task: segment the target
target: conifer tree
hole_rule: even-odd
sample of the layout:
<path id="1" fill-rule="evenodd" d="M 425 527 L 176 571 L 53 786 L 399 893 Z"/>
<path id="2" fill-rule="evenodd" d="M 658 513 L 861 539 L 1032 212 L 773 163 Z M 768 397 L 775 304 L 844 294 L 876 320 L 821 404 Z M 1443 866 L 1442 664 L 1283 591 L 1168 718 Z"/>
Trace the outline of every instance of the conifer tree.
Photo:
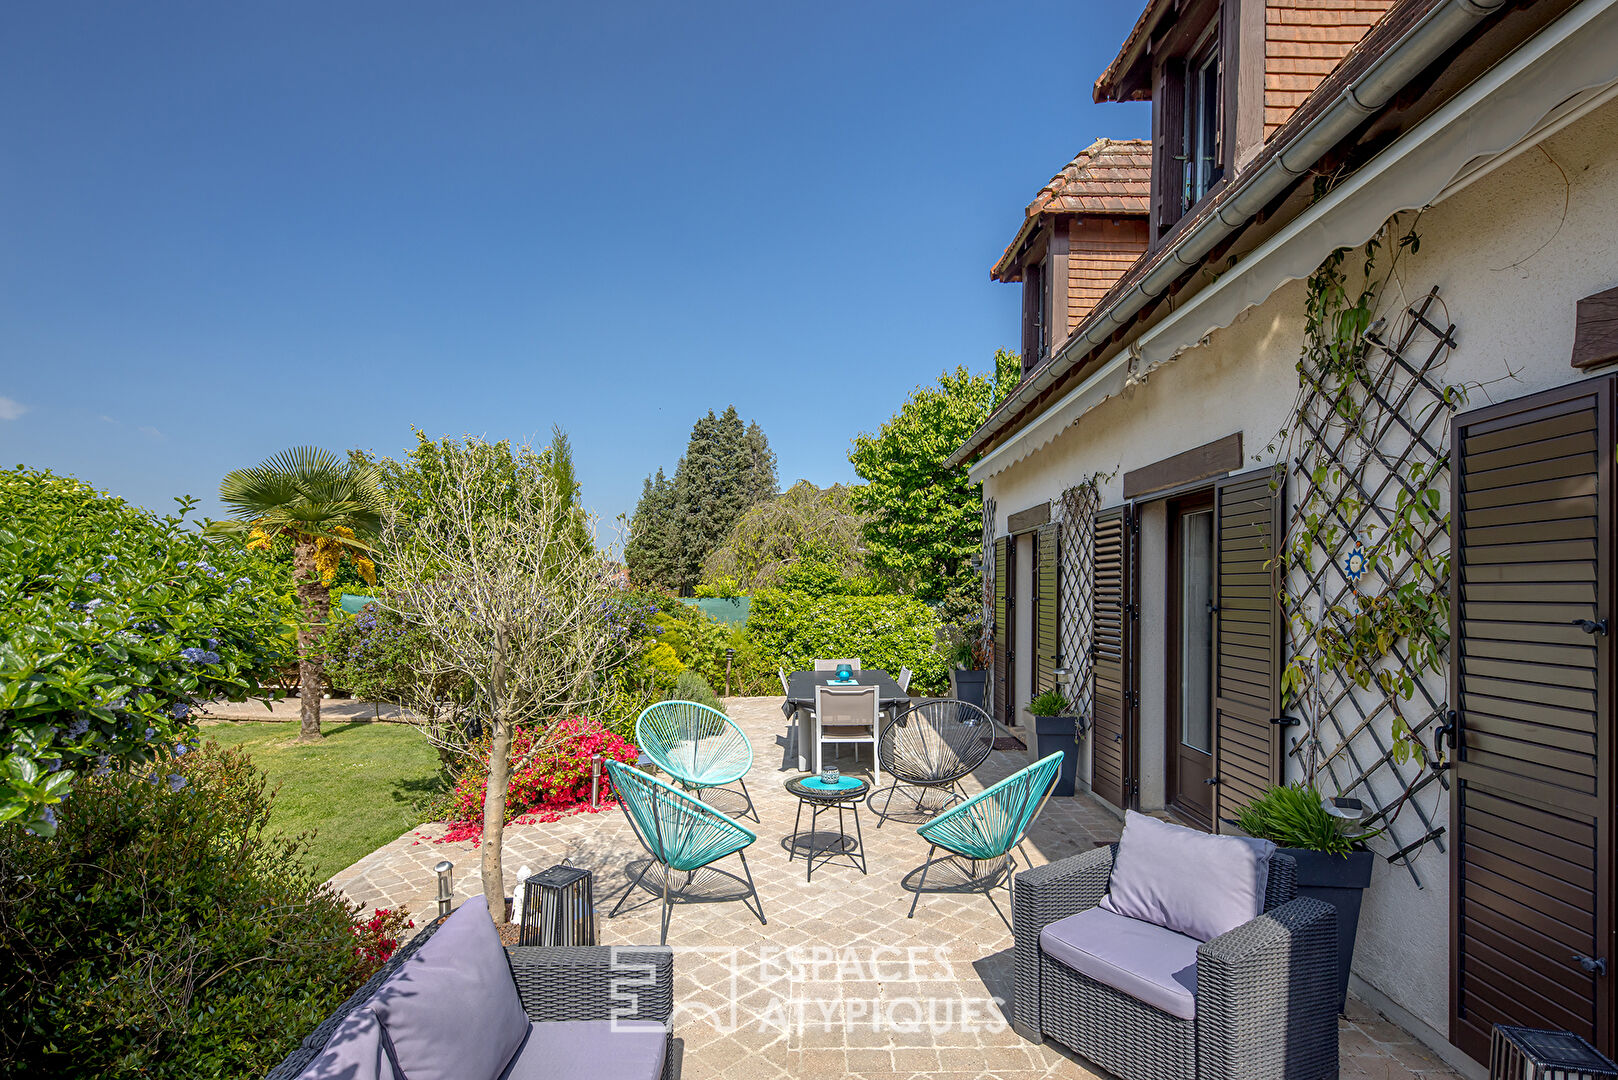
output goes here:
<path id="1" fill-rule="evenodd" d="M 678 581 L 675 571 L 675 545 L 677 538 L 673 517 L 674 503 L 672 481 L 660 467 L 654 476 L 648 476 L 644 482 L 642 494 L 630 523 L 629 534 L 625 547 L 625 561 L 632 581 L 638 585 L 677 588 Z"/>

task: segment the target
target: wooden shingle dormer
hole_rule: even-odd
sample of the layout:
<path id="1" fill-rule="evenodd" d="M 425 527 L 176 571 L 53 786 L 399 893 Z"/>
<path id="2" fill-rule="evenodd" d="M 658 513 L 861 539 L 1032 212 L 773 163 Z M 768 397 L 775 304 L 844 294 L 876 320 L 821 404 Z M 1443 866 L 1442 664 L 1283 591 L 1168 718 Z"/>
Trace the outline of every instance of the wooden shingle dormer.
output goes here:
<path id="1" fill-rule="evenodd" d="M 990 273 L 993 280 L 1022 283 L 1024 291 L 1021 346 L 1024 373 L 1047 359 L 1147 247 L 1152 144 L 1145 140 L 1099 140 L 1085 149 L 1047 183 L 1028 206 L 1020 229 Z"/>
<path id="2" fill-rule="evenodd" d="M 1094 86 L 1095 101 L 1153 101 L 1153 189 L 1151 199 L 1151 239 L 1154 246 L 1208 194 L 1252 157 L 1398 0 L 1149 0 L 1118 54 Z"/>

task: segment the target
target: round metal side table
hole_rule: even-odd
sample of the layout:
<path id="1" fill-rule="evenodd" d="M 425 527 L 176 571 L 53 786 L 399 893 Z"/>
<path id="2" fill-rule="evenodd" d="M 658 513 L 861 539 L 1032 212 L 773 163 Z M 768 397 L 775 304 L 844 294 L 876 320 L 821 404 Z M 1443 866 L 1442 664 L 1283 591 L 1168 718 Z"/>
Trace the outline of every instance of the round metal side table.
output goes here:
<path id="1" fill-rule="evenodd" d="M 799 800 L 793 835 L 789 844 L 789 862 L 796 857 L 803 809 L 807 806 L 811 814 L 810 828 L 807 836 L 806 881 L 811 881 L 814 862 L 818 856 L 823 866 L 840 857 L 848 858 L 847 864 L 866 874 L 867 868 L 859 817 L 859 806 L 871 788 L 867 781 L 854 777 L 841 777 L 835 785 L 826 785 L 816 776 L 797 777 L 785 783 L 786 790 Z M 815 828 L 819 815 L 835 810 L 838 817 L 838 829 L 835 837 L 824 844 L 817 843 Z M 845 812 L 853 816 L 854 835 L 848 835 L 845 824 Z"/>

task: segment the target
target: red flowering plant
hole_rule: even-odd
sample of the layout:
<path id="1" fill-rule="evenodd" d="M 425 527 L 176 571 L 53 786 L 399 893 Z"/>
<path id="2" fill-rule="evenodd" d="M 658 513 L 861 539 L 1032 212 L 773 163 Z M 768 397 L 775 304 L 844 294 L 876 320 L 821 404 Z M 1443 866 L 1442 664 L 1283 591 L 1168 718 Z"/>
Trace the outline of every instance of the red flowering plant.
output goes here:
<path id="1" fill-rule="evenodd" d="M 636 747 L 595 719 L 574 714 L 545 727 L 518 727 L 513 730 L 511 754 L 512 768 L 506 799 L 507 819 L 520 823 L 557 820 L 565 813 L 589 808 L 592 757 L 596 754 L 630 765 L 639 757 Z M 458 777 L 447 819 L 451 827 L 441 841 L 475 840 L 481 837 L 483 806 L 487 781 L 488 741 L 485 737 L 473 752 L 470 762 Z M 600 802 L 604 806 L 612 804 L 610 785 L 603 773 Z"/>
<path id="2" fill-rule="evenodd" d="M 405 930 L 414 928 L 414 922 L 408 918 L 408 913 L 401 909 L 377 908 L 370 917 L 356 922 L 353 928 L 356 940 L 355 955 L 359 958 L 362 970 L 359 977 L 361 982 L 368 979 L 387 962 L 398 948 Z"/>

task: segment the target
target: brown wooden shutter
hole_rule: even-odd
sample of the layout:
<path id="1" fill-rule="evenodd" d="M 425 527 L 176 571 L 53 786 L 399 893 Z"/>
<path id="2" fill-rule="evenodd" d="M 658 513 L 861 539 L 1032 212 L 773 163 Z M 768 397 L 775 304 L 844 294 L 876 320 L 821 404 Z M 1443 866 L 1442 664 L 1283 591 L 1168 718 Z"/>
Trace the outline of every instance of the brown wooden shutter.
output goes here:
<path id="1" fill-rule="evenodd" d="M 1215 507 L 1216 549 L 1214 672 L 1214 830 L 1224 828 L 1221 822 L 1281 779 L 1280 727 L 1270 721 L 1280 716 L 1280 676 L 1284 647 L 1278 592 L 1277 542 L 1281 532 L 1281 498 L 1272 488 L 1273 470 L 1266 468 L 1227 478 L 1216 484 Z"/>
<path id="2" fill-rule="evenodd" d="M 1127 508 L 1121 507 L 1099 513 L 1095 518 L 1092 599 L 1093 624 L 1092 787 L 1097 796 L 1118 807 L 1127 806 L 1131 784 L 1130 749 L 1133 687 L 1129 675 L 1132 664 L 1131 592 L 1132 540 Z"/>
<path id="3" fill-rule="evenodd" d="M 1614 389 L 1602 378 L 1463 414 L 1454 421 L 1451 703 L 1457 707 L 1457 739 L 1451 814 L 1451 1042 L 1479 1061 L 1487 1060 L 1489 1031 L 1495 1022 L 1571 1030 L 1612 1054 L 1613 915 L 1612 911 L 1611 638 L 1595 621 L 1612 618 Z M 1577 955 L 1605 961 L 1610 971 L 1600 978 L 1580 968 Z"/>
<path id="4" fill-rule="evenodd" d="M 1034 694 L 1056 688 L 1055 669 L 1061 664 L 1059 588 L 1059 525 L 1052 523 L 1040 527 L 1036 534 L 1035 582 L 1036 602 Z"/>
<path id="5" fill-rule="evenodd" d="M 1010 580 L 1009 556 L 1010 540 L 1006 536 L 994 540 L 994 613 L 992 670 L 993 688 L 992 715 L 1003 715 L 1008 698 L 1007 676 L 1009 671 L 1008 656 L 1010 637 L 1008 630 L 1008 587 Z"/>

